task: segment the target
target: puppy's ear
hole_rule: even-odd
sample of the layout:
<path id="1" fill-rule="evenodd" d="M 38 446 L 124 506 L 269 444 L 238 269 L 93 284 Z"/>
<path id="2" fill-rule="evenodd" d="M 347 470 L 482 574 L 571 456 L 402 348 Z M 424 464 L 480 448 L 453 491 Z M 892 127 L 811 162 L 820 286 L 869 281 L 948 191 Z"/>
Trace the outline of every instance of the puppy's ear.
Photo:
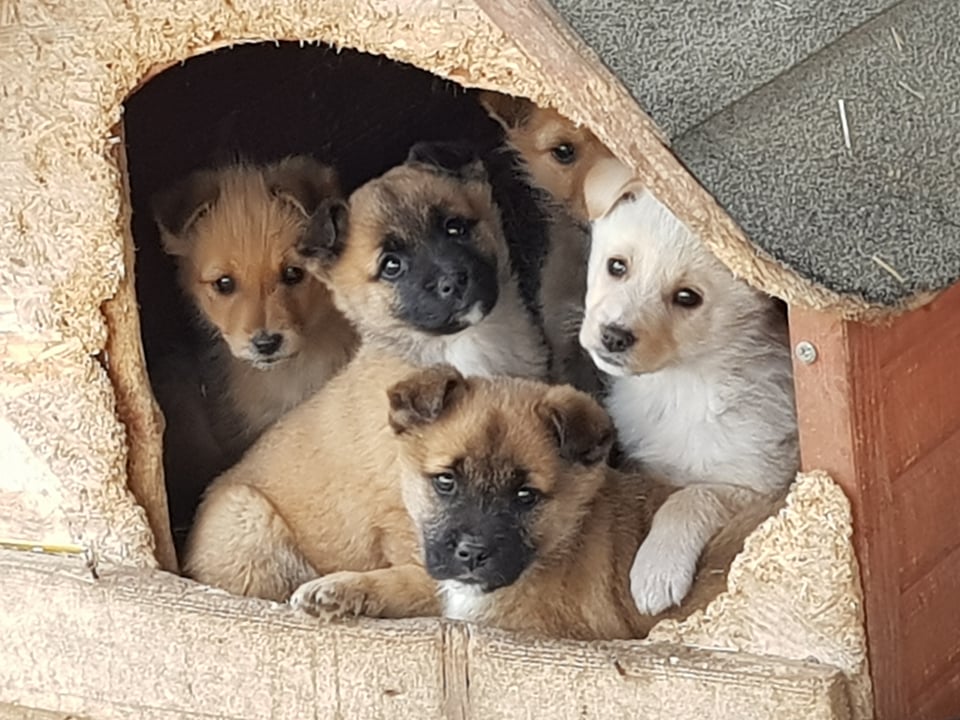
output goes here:
<path id="1" fill-rule="evenodd" d="M 607 412 L 591 397 L 569 386 L 554 386 L 547 391 L 546 396 L 538 408 L 539 414 L 556 440 L 561 458 L 571 462 L 586 465 L 593 465 L 608 459 L 614 440 L 614 426 Z"/>
<path id="2" fill-rule="evenodd" d="M 271 194 L 294 208 L 306 217 L 313 215 L 323 201 L 342 197 L 336 172 L 332 167 L 322 164 L 308 156 L 292 156 L 269 166 L 264 170 L 265 181 Z"/>
<path id="3" fill-rule="evenodd" d="M 607 214 L 628 193 L 641 191 L 642 187 L 635 178 L 633 171 L 623 163 L 614 158 L 604 158 L 595 165 L 587 174 L 584 180 L 584 198 L 589 220 L 595 220 Z"/>
<path id="4" fill-rule="evenodd" d="M 436 420 L 447 410 L 454 406 L 465 394 L 467 387 L 467 381 L 454 367 L 447 365 L 438 365 L 418 372 L 393 386 L 388 391 L 389 405 L 389 424 L 396 434 L 401 434 L 419 426 L 428 424 Z"/>
<path id="5" fill-rule="evenodd" d="M 523 126 L 531 115 L 535 106 L 530 100 L 520 97 L 516 97 L 493 91 L 483 91 L 478 95 L 478 100 L 490 117 L 498 122 L 507 132 Z"/>
<path id="6" fill-rule="evenodd" d="M 348 205 L 341 199 L 326 199 L 320 203 L 311 217 L 297 245 L 297 252 L 304 258 L 306 267 L 315 274 L 322 275 L 341 255 L 345 247 L 349 216 Z"/>
<path id="7" fill-rule="evenodd" d="M 419 142 L 412 146 L 404 163 L 408 164 L 419 165 L 441 174 L 452 175 L 462 180 L 483 182 L 487 181 L 487 170 L 475 147 L 468 142 L 451 142 Z"/>
<path id="8" fill-rule="evenodd" d="M 184 256 L 190 249 L 190 232 L 196 223 L 213 205 L 219 197 L 220 187 L 216 172 L 207 170 L 193 173 L 172 186 L 155 194 L 151 200 L 153 215 L 161 234 L 161 238 L 165 252 L 173 256 Z"/>

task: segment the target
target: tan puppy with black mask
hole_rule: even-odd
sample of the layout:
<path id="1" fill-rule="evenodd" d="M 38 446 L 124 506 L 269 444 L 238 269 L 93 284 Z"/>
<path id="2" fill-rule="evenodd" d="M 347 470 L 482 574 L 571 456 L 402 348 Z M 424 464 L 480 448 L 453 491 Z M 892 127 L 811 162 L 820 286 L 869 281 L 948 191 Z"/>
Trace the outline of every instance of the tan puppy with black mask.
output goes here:
<path id="1" fill-rule="evenodd" d="M 550 220 L 549 243 L 543 264 L 540 297 L 546 335 L 553 354 L 553 379 L 558 382 L 568 382 L 583 390 L 596 393 L 600 387 L 600 375 L 577 339 L 583 313 L 589 243 L 588 223 L 593 217 L 584 188 L 586 177 L 597 164 L 614 156 L 590 130 L 571 121 L 552 109 L 541 108 L 525 98 L 486 91 L 479 94 L 479 100 L 490 116 L 502 126 L 508 146 L 517 153 L 521 165 L 534 185 L 545 191 L 551 201 L 548 211 Z"/>
<path id="2" fill-rule="evenodd" d="M 522 303 L 500 215 L 484 163 L 466 143 L 420 143 L 414 146 L 405 162 L 357 189 L 346 203 L 330 202 L 315 216 L 313 226 L 299 247 L 308 269 L 330 287 L 336 303 L 359 330 L 364 344 L 388 350 L 422 366 L 448 362 L 466 374 L 490 376 L 499 375 L 545 378 L 549 357 L 542 332 Z"/>
<path id="3" fill-rule="evenodd" d="M 421 536 L 426 569 L 440 585 L 445 617 L 549 636 L 586 639 L 643 637 L 654 620 L 638 612 L 630 596 L 629 568 L 656 504 L 670 491 L 647 478 L 622 475 L 605 463 L 615 435 L 611 419 L 591 397 L 570 387 L 520 381 L 485 382 L 438 370 L 411 378 L 391 390 L 392 423 L 399 435 L 404 500 Z"/>

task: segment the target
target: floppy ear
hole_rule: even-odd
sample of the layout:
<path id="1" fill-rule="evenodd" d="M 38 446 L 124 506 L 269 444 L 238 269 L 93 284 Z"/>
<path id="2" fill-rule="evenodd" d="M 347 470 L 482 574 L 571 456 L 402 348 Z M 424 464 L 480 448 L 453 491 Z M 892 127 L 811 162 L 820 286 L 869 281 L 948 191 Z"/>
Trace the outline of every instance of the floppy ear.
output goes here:
<path id="1" fill-rule="evenodd" d="M 438 173 L 452 175 L 463 180 L 483 182 L 487 180 L 487 170 L 475 147 L 471 143 L 454 141 L 446 142 L 418 142 L 412 146 L 404 163 L 424 166 Z"/>
<path id="2" fill-rule="evenodd" d="M 516 97 L 493 91 L 482 91 L 478 97 L 479 102 L 491 118 L 495 120 L 507 131 L 521 127 L 525 124 L 533 112 L 534 104 L 526 98 Z"/>
<path id="3" fill-rule="evenodd" d="M 161 239 L 165 252 L 174 256 L 186 255 L 190 248 L 189 234 L 198 219 L 203 216 L 218 199 L 220 191 L 217 172 L 208 170 L 202 170 L 193 173 L 172 186 L 155 194 L 151 200 L 153 215 L 161 234 Z"/>
<path id="4" fill-rule="evenodd" d="M 297 245 L 297 252 L 304 258 L 307 269 L 313 273 L 320 275 L 338 260 L 345 247 L 349 216 L 348 205 L 341 199 L 326 199 L 320 203 L 311 217 Z"/>
<path id="5" fill-rule="evenodd" d="M 604 158 L 595 165 L 587 174 L 584 180 L 584 196 L 588 218 L 593 221 L 605 215 L 629 192 L 638 192 L 643 188 L 635 178 L 630 168 L 615 158 Z"/>
<path id="6" fill-rule="evenodd" d="M 456 404 L 466 392 L 467 380 L 451 365 L 439 365 L 422 370 L 392 386 L 388 391 L 390 409 L 389 414 L 389 424 L 396 434 L 401 434 L 416 427 L 431 423 Z"/>
<path id="7" fill-rule="evenodd" d="M 556 440 L 561 457 L 567 461 L 587 465 L 592 465 L 608 459 L 614 440 L 614 427 L 611 419 L 605 410 L 588 395 L 569 386 L 553 386 L 548 391 L 538 410 L 541 417 Z"/>
<path id="8" fill-rule="evenodd" d="M 291 156 L 269 166 L 264 171 L 266 184 L 271 194 L 295 208 L 306 217 L 313 215 L 323 201 L 330 199 L 339 199 L 341 195 L 338 178 L 334 169 L 315 160 L 308 156 Z"/>

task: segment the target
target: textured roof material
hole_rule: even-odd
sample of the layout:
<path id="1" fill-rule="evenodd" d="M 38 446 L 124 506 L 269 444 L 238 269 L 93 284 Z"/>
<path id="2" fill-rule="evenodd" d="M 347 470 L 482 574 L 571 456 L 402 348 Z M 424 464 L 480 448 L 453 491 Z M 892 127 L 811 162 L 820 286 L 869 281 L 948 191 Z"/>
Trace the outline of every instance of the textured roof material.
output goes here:
<path id="1" fill-rule="evenodd" d="M 653 1 L 607 0 L 599 4 L 554 0 L 557 7 L 672 139 L 673 151 L 760 247 L 793 272 L 826 288 L 880 306 L 895 306 L 925 292 L 943 289 L 960 278 L 960 54 L 960 3 L 950 0 L 871 1 L 844 6 L 819 0 L 788 0 L 759 4 L 748 12 L 718 9 L 714 3 L 690 4 L 680 12 L 671 4 Z"/>

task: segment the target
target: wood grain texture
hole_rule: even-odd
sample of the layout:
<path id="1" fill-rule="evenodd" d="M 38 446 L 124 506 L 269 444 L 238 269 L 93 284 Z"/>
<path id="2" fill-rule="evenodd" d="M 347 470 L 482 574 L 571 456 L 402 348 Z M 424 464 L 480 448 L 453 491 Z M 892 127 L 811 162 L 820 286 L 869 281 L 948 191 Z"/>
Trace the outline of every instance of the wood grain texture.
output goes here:
<path id="1" fill-rule="evenodd" d="M 232 597 L 162 572 L 103 568 L 100 580 L 93 580 L 80 564 L 67 558 L 0 551 L 0 603 L 4 608 L 0 623 L 0 700 L 52 711 L 83 714 L 102 720 L 131 717 L 150 718 L 448 718 L 539 717 L 563 720 L 622 717 L 779 718 L 805 720 L 850 718 L 848 690 L 843 674 L 825 665 L 663 645 L 643 647 L 628 643 L 585 643 L 538 641 L 455 623 L 428 620 L 404 622 L 366 621 L 325 626 L 282 605 Z"/>
<path id="2" fill-rule="evenodd" d="M 885 325 L 867 325 L 794 308 L 791 312 L 791 334 L 794 345 L 802 339 L 814 343 L 819 355 L 812 366 L 794 362 L 803 470 L 826 469 L 850 497 L 854 518 L 854 538 L 863 580 L 872 679 L 878 720 L 939 720 L 960 713 L 960 625 L 956 621 L 956 598 L 960 592 L 960 526 L 955 519 L 960 500 L 960 384 L 956 380 L 956 359 L 960 346 L 960 286 L 953 287 L 928 306 L 902 316 Z"/>
<path id="3" fill-rule="evenodd" d="M 94 720 L 89 718 L 83 718 L 77 715 L 66 713 L 45 711 L 7 703 L 0 703 L 0 720 Z"/>

